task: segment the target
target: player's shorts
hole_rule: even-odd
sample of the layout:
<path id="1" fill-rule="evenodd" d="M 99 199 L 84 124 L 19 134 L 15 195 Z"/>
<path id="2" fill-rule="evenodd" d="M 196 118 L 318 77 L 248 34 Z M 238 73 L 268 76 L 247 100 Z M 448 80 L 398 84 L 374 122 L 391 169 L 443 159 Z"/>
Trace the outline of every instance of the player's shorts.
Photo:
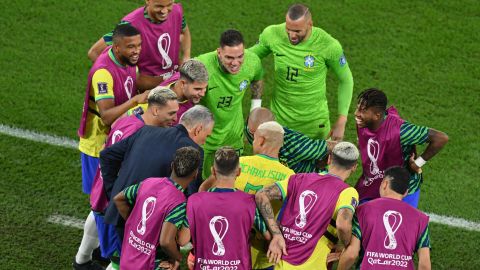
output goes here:
<path id="1" fill-rule="evenodd" d="M 403 201 L 416 208 L 418 208 L 419 199 L 420 195 L 420 190 L 417 190 L 417 191 L 404 197 L 403 200 Z"/>
<path id="2" fill-rule="evenodd" d="M 119 252 L 122 244 L 113 225 L 104 223 L 104 215 L 94 212 L 94 216 L 95 218 L 99 241 L 101 254 L 105 258 L 110 258 L 115 252 Z"/>
<path id="3" fill-rule="evenodd" d="M 214 158 L 216 150 L 214 151 L 204 149 L 204 159 L 203 166 L 202 177 L 204 180 L 208 178 L 211 174 L 211 167 L 213 166 Z M 235 149 L 238 155 L 241 156 L 243 152 L 243 148 L 238 148 L 240 149 Z"/>
<path id="4" fill-rule="evenodd" d="M 84 193 L 86 194 L 90 194 L 91 192 L 92 187 L 94 178 L 98 167 L 99 162 L 99 158 L 93 157 L 88 155 L 81 152 L 81 156 L 82 176 L 82 188 Z"/>

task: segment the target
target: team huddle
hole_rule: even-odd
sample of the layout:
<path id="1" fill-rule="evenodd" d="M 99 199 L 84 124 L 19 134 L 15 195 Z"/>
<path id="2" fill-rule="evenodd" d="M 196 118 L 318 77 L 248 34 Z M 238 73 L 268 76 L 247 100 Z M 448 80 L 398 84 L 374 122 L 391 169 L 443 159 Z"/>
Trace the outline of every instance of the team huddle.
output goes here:
<path id="1" fill-rule="evenodd" d="M 369 87 L 357 96 L 354 116 L 357 128 L 358 144 L 342 141 L 353 94 L 353 78 L 341 44 L 322 29 L 314 26 L 309 8 L 302 4 L 293 4 L 288 9 L 283 23 L 266 27 L 253 47 L 245 48 L 241 31 L 230 29 L 221 34 L 218 49 L 191 58 L 191 34 L 181 5 L 171 0 L 146 0 L 146 5 L 127 14 L 113 31 L 100 38 L 87 53 L 93 64 L 89 73 L 79 131 L 83 192 L 90 195 L 91 211 L 85 222 L 84 234 L 73 264 L 73 269 L 105 269 L 91 258 L 97 247 L 102 257 L 110 260 L 107 269 L 179 269 L 183 256 L 180 247 L 189 250 L 187 265 L 189 269 L 216 270 L 268 269 L 331 269 L 335 263 L 338 269 L 414 269 L 414 253 L 418 254 L 418 269 L 430 269 L 430 237 L 428 216 L 417 209 L 423 177 L 421 168 L 448 143 L 448 136 L 440 131 L 403 120 L 394 106 L 388 107 L 387 95 L 381 90 Z M 269 109 L 262 107 L 263 77 L 262 59 L 272 53 L 274 62 L 274 85 Z M 326 95 L 326 76 L 330 69 L 338 81 L 338 116 L 332 126 Z M 251 108 L 246 122 L 243 116 L 242 102 L 247 90 L 251 89 Z M 359 157 L 363 171 L 354 188 L 345 182 L 357 168 Z M 253 156 L 243 156 L 245 142 L 252 145 Z M 417 153 L 416 145 L 427 145 L 422 153 Z"/>

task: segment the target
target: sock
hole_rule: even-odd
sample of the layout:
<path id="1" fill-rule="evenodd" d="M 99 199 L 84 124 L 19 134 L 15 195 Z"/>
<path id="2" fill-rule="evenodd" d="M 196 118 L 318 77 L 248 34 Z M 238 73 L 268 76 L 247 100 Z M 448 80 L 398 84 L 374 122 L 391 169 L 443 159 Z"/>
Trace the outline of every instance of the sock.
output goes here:
<path id="1" fill-rule="evenodd" d="M 84 228 L 84 232 L 82 240 L 79 248 L 75 258 L 77 264 L 82 264 L 92 260 L 92 256 L 93 250 L 99 246 L 99 242 L 95 219 L 92 210 L 88 216 L 85 222 Z"/>

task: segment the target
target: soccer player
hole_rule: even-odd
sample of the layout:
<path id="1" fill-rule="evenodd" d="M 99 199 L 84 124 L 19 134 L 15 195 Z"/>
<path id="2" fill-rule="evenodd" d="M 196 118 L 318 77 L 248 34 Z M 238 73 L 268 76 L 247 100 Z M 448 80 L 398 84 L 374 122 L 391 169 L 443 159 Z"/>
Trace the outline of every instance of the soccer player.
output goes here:
<path id="1" fill-rule="evenodd" d="M 385 176 L 380 185 L 379 190 L 381 197 L 360 205 L 357 209 L 353 224 L 353 236 L 350 244 L 341 255 L 338 270 L 350 269 L 362 248 L 364 256 L 360 268 L 365 270 L 372 269 L 414 269 L 413 253 L 418 253 L 418 270 L 431 270 L 430 253 L 429 217 L 425 214 L 404 202 L 401 199 L 407 195 L 409 184 L 409 172 L 403 167 L 393 167 L 385 170 Z"/>
<path id="2" fill-rule="evenodd" d="M 177 119 L 179 120 L 183 114 L 189 109 L 200 102 L 201 98 L 205 96 L 208 80 L 208 73 L 203 63 L 194 59 L 189 59 L 181 65 L 178 72 L 166 81 L 162 82 L 160 87 L 169 87 L 175 92 L 178 98 L 179 108 L 177 115 Z M 137 114 L 143 114 L 146 108 L 146 104 L 141 104 L 135 108 L 130 109 L 127 113 L 128 115 Z M 175 121 L 173 125 L 177 124 L 179 121 Z"/>
<path id="3" fill-rule="evenodd" d="M 204 63 L 207 69 L 209 76 L 208 88 L 205 96 L 200 103 L 210 109 L 214 115 L 216 124 L 211 136 L 207 140 L 204 146 L 205 155 L 204 157 L 203 178 L 207 179 L 210 174 L 210 169 L 212 165 L 215 152 L 219 147 L 227 145 L 236 149 L 239 155 L 243 152 L 243 124 L 242 101 L 247 88 L 250 86 L 253 99 L 259 99 L 263 90 L 263 71 L 260 59 L 253 53 L 244 49 L 244 43 L 242 34 L 235 30 L 227 30 L 221 34 L 219 48 L 215 51 L 198 56 L 197 59 Z M 252 103 L 252 107 L 261 105 Z"/>
<path id="4" fill-rule="evenodd" d="M 423 180 L 421 172 L 421 167 L 441 150 L 448 141 L 448 137 L 445 133 L 429 128 L 412 124 L 400 118 L 397 111 L 393 106 L 387 109 L 387 98 L 384 92 L 374 88 L 363 91 L 358 97 L 357 108 L 355 112 L 358 139 L 362 162 L 363 171 L 355 187 L 359 191 L 360 203 L 380 197 L 379 188 L 381 181 L 384 177 L 384 171 L 391 166 L 401 166 L 411 170 L 408 195 L 403 200 L 417 208 L 420 194 L 420 185 Z M 425 144 L 429 143 L 423 153 L 415 158 L 416 153 L 415 146 Z"/>
<path id="5" fill-rule="evenodd" d="M 168 177 L 171 173 L 171 166 L 172 158 L 176 150 L 185 146 L 191 146 L 200 150 L 206 139 L 212 131 L 214 124 L 213 117 L 210 111 L 204 106 L 197 105 L 187 111 L 182 117 L 179 124 L 170 128 L 164 128 L 145 126 L 126 139 L 119 142 L 102 151 L 100 155 L 101 170 L 104 183 L 104 188 L 108 198 L 111 198 L 127 187 L 149 177 Z M 105 222 L 116 226 L 118 236 L 123 239 L 123 231 L 124 221 L 111 201 L 105 213 Z M 201 181 L 198 176 L 196 181 Z"/>
<path id="6" fill-rule="evenodd" d="M 272 239 L 268 251 L 270 259 L 277 263 L 275 269 L 327 269 L 327 257 L 335 243 L 340 239 L 344 246 L 348 246 L 351 238 L 352 220 L 355 208 L 358 204 L 358 195 L 357 191 L 344 182 L 356 168 L 359 153 L 356 147 L 348 142 L 339 142 L 329 156 L 329 174 L 310 173 L 293 175 L 287 180 L 278 182 L 257 192 L 256 197 L 257 206 L 263 216 L 272 235 Z M 270 200 L 281 200 L 285 202 L 279 217 L 279 226 L 276 221 Z"/>
<path id="7" fill-rule="evenodd" d="M 136 79 L 136 65 L 141 49 L 141 36 L 137 29 L 130 25 L 120 25 L 115 28 L 113 35 L 113 45 L 104 50 L 92 67 L 89 73 L 85 96 L 82 116 L 78 133 L 80 138 L 79 147 L 81 154 L 83 193 L 90 194 L 94 175 L 98 166 L 98 159 L 100 150 L 102 149 L 112 123 L 130 108 L 135 106 L 140 103 L 145 103 L 147 98 L 148 93 L 143 93 L 137 96 L 137 90 L 135 85 Z"/>
<path id="8" fill-rule="evenodd" d="M 90 197 L 90 202 L 92 210 L 85 221 L 83 238 L 73 263 L 74 269 L 95 269 L 96 265 L 92 261 L 92 251 L 100 244 L 101 255 L 105 258 L 111 258 L 116 250 L 120 250 L 121 243 L 118 240 L 113 226 L 104 223 L 103 218 L 103 212 L 108 204 L 108 200 L 103 189 L 103 180 L 101 177 L 100 168 L 98 167 L 93 183 L 92 190 Z M 167 88 L 165 89 L 155 89 L 150 92 L 148 96 L 148 108 L 145 114 L 141 116 L 135 115 L 121 118 L 113 124 L 105 145 L 107 147 L 129 136 L 145 125 L 166 127 L 176 120 L 176 112 L 178 109 L 178 104 L 176 94 L 171 90 Z M 111 261 L 116 261 L 114 257 Z"/>
<path id="9" fill-rule="evenodd" d="M 241 174 L 237 178 L 235 182 L 235 188 L 254 195 L 257 191 L 278 181 L 287 180 L 295 172 L 279 162 L 279 150 L 283 143 L 284 129 L 276 122 L 270 121 L 261 124 L 255 132 L 253 143 L 253 150 L 254 156 L 244 156 L 240 157 Z M 251 250 L 252 256 L 252 265 L 253 269 L 264 269 L 274 266 L 268 260 L 266 253 L 268 244 L 258 233 L 252 239 L 252 246 Z M 277 215 L 282 204 L 278 201 L 272 203 L 274 214 Z"/>
<path id="10" fill-rule="evenodd" d="M 191 181 L 196 178 L 201 161 L 200 152 L 192 147 L 183 147 L 176 150 L 172 165 L 172 173 L 170 177 L 158 178 L 148 178 L 140 183 L 127 188 L 113 198 L 121 216 L 126 220 L 125 231 L 127 237 L 124 238 L 120 263 L 122 270 L 135 269 L 158 269 L 160 252 L 159 248 L 169 257 L 175 269 L 179 267 L 182 256 L 178 249 L 176 240 L 177 232 L 185 222 L 186 214 L 186 203 L 185 190 Z"/>
<path id="11" fill-rule="evenodd" d="M 207 192 L 200 192 L 190 196 L 187 203 L 187 219 L 191 234 L 195 255 L 194 269 L 221 269 L 233 267 L 234 269 L 243 270 L 252 269 L 249 238 L 251 229 L 255 228 L 262 233 L 267 240 L 271 237 L 256 207 L 254 196 L 238 190 L 234 188 L 236 178 L 240 175 L 239 158 L 235 149 L 231 147 L 220 147 L 215 154 L 214 164 L 211 170 L 216 182 L 216 187 L 211 189 Z"/>
<path id="12" fill-rule="evenodd" d="M 279 152 L 279 160 L 297 173 L 319 172 L 321 169 L 321 161 L 326 160 L 329 151 L 333 148 L 336 143 L 335 141 L 328 141 L 321 139 L 313 140 L 299 132 L 283 126 L 284 133 L 283 138 L 284 143 Z M 259 125 L 268 121 L 274 121 L 275 117 L 271 111 L 266 108 L 256 108 L 251 111 L 245 126 L 245 134 L 248 142 L 252 143 L 254 139 L 254 134 Z"/>
<path id="13" fill-rule="evenodd" d="M 149 76 L 160 77 L 159 81 L 169 79 L 179 67 L 179 53 L 181 49 L 183 62 L 190 58 L 191 42 L 191 38 L 189 29 L 185 21 L 181 4 L 173 2 L 175 0 L 146 0 L 146 5 L 135 10 L 130 13 L 123 18 L 121 24 L 130 24 L 137 28 L 141 33 L 143 49 L 140 55 L 138 64 L 140 73 Z M 88 55 L 91 60 L 95 61 L 100 52 L 112 42 L 112 34 L 110 33 L 105 35 L 96 42 L 89 51 Z"/>
<path id="14" fill-rule="evenodd" d="M 269 26 L 260 34 L 258 43 L 249 49 L 262 59 L 273 52 L 275 71 L 275 84 L 271 104 L 271 108 L 279 123 L 308 136 L 313 139 L 323 139 L 330 137 L 334 140 L 342 140 L 343 137 L 353 90 L 353 79 L 342 48 L 339 42 L 322 29 L 313 26 L 312 16 L 307 6 L 300 4 L 293 4 L 288 10 L 285 23 Z M 338 90 L 338 118 L 332 129 L 330 129 L 329 112 L 326 95 L 326 76 L 329 69 L 333 71 L 339 81 Z"/>

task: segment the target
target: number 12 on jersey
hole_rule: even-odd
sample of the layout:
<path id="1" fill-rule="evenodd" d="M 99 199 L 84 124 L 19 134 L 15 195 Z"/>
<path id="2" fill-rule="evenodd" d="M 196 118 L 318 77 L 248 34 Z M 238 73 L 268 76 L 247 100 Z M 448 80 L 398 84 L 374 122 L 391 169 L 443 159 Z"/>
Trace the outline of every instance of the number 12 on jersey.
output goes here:
<path id="1" fill-rule="evenodd" d="M 286 80 L 294 82 L 297 82 L 296 78 L 298 75 L 298 68 L 287 67 L 287 73 Z"/>

